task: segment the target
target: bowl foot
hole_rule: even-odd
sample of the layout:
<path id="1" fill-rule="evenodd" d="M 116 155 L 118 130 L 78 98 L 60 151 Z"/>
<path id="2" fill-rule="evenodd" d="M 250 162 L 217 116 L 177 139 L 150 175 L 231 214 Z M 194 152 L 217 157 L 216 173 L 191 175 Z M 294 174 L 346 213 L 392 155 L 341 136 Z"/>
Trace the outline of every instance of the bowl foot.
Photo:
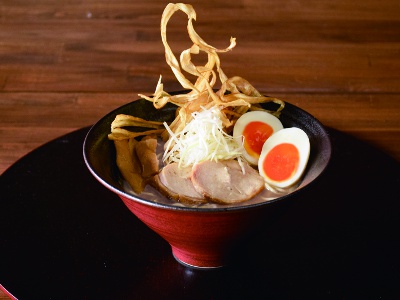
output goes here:
<path id="1" fill-rule="evenodd" d="M 216 254 L 208 254 L 208 255 L 192 253 L 179 249 L 171 245 L 173 257 L 181 264 L 187 267 L 204 270 L 213 269 L 217 269 L 226 266 L 226 263 L 224 263 L 224 259 L 220 255 Z"/>

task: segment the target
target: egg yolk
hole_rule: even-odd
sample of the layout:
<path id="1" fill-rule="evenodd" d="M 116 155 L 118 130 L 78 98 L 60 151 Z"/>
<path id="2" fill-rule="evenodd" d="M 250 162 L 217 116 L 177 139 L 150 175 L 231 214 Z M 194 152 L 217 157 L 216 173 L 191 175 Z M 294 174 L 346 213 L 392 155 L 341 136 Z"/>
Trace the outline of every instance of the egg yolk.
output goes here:
<path id="1" fill-rule="evenodd" d="M 255 158 L 259 157 L 262 150 L 263 145 L 267 139 L 271 136 L 273 132 L 273 128 L 269 125 L 265 123 L 258 121 L 252 121 L 254 122 L 249 122 L 246 126 L 243 131 L 244 141 L 244 147 L 248 154 Z"/>
<path id="2" fill-rule="evenodd" d="M 272 180 L 279 182 L 286 180 L 292 177 L 296 171 L 299 163 L 300 158 L 299 151 L 293 144 L 287 143 L 281 143 L 272 148 L 266 156 L 263 162 L 263 169 L 265 174 Z"/>

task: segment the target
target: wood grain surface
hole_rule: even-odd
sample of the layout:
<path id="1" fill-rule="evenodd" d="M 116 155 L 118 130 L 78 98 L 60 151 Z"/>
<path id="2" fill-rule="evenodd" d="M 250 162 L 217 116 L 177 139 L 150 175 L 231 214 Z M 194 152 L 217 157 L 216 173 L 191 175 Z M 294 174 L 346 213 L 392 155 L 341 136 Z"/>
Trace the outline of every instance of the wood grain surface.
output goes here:
<path id="1" fill-rule="evenodd" d="M 229 77 L 239 75 L 250 81 L 259 91 L 297 105 L 314 115 L 325 125 L 342 131 L 364 140 L 400 160 L 400 6 L 398 0 L 335 0 L 291 0 L 279 1 L 239 0 L 191 1 L 197 13 L 196 30 L 208 43 L 219 48 L 227 47 L 231 36 L 236 37 L 238 44 L 233 51 L 220 55 L 223 70 Z M 150 94 L 154 91 L 159 75 L 163 75 L 166 90 L 172 91 L 181 89 L 165 61 L 159 26 L 162 12 L 168 1 L 102 0 L 36 0 L 2 0 L 0 18 L 0 173 L 30 151 L 51 140 L 72 131 L 92 124 L 109 111 L 136 98 L 138 93 Z M 186 31 L 187 16 L 179 12 L 172 19 L 168 27 L 168 39 L 175 54 L 191 46 Z"/>
<path id="2" fill-rule="evenodd" d="M 232 51 L 221 55 L 222 68 L 229 77 L 239 75 L 250 81 L 260 92 L 283 99 L 306 110 L 318 118 L 325 125 L 350 134 L 373 145 L 400 161 L 400 5 L 398 0 L 283 0 L 235 0 L 191 1 L 197 13 L 196 30 L 210 44 L 220 48 L 227 47 L 231 36 L 237 37 L 238 46 Z M 69 132 L 92 124 L 109 111 L 136 98 L 138 93 L 152 94 L 160 75 L 164 75 L 165 89 L 172 91 L 181 89 L 165 62 L 159 27 L 162 12 L 168 1 L 106 0 L 2 0 L 0 8 L 0 174 L 21 157 L 43 144 Z M 168 38 L 174 52 L 178 53 L 190 46 L 186 31 L 186 16 L 181 13 L 174 16 L 168 27 Z M 0 291 L 0 299 L 9 298 Z"/>

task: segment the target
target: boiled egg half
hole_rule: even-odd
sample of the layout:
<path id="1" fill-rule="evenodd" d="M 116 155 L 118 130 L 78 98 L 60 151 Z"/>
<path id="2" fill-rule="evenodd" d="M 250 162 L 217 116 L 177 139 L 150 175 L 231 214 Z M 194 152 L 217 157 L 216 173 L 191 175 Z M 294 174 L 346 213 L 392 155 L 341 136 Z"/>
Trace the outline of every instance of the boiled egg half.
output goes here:
<path id="1" fill-rule="evenodd" d="M 302 130 L 295 127 L 280 130 L 273 134 L 263 145 L 258 164 L 259 173 L 270 187 L 275 188 L 282 189 L 291 187 L 299 181 L 306 167 L 310 153 L 310 143 L 307 134 Z"/>
<path id="2" fill-rule="evenodd" d="M 282 129 L 283 126 L 279 119 L 266 111 L 251 111 L 242 115 L 235 124 L 233 131 L 233 136 L 239 143 L 243 143 L 243 155 L 248 162 L 253 165 L 257 165 L 261 152 L 263 146 L 266 140 L 274 133 Z"/>

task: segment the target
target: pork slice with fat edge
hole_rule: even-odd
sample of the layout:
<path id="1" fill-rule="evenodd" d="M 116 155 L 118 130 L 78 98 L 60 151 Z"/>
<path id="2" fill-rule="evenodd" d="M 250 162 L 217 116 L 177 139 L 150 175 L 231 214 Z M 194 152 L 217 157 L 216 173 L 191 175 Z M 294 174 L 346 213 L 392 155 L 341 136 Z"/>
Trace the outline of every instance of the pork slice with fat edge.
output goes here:
<path id="1" fill-rule="evenodd" d="M 207 199 L 214 202 L 226 204 L 232 204 L 248 200 L 255 196 L 264 189 L 265 185 L 264 180 L 257 171 L 244 162 L 243 164 L 244 170 L 244 174 L 238 161 L 234 160 L 226 160 L 217 162 L 211 161 L 207 161 L 196 164 L 192 169 L 191 180 L 195 189 Z"/>
<path id="2" fill-rule="evenodd" d="M 162 193 L 166 196 L 177 201 L 190 204 L 199 204 L 207 202 L 203 195 L 197 192 L 192 183 L 191 178 L 191 173 L 192 167 L 178 168 L 178 163 L 172 163 L 165 166 L 158 175 L 155 176 L 152 184 Z"/>

